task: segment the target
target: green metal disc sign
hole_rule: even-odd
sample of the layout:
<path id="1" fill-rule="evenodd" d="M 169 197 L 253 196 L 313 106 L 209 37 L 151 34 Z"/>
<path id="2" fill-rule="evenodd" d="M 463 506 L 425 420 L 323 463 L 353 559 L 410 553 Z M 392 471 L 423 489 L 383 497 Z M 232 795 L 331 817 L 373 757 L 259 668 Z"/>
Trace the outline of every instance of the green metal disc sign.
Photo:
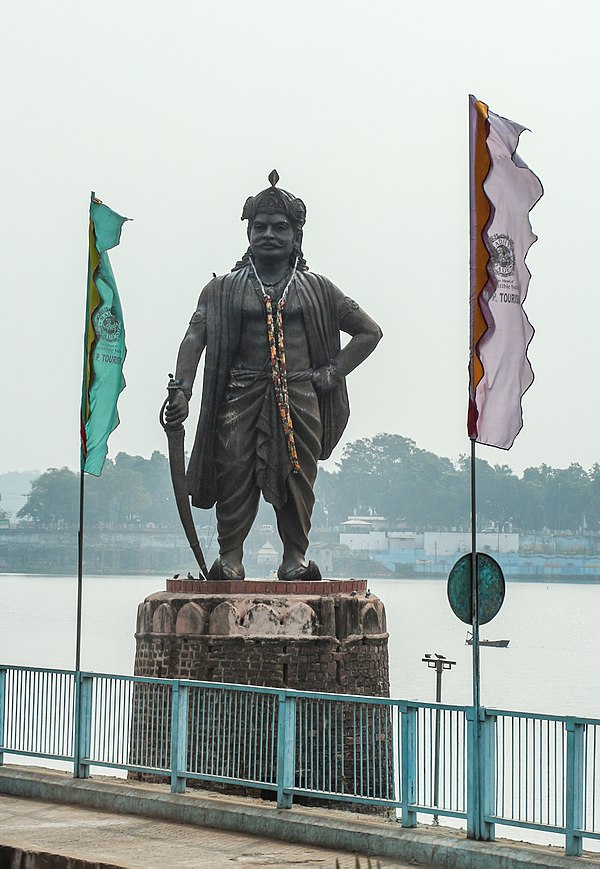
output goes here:
<path id="1" fill-rule="evenodd" d="M 495 559 L 484 553 L 477 553 L 478 595 L 479 625 L 487 624 L 497 615 L 502 606 L 505 596 L 505 582 L 501 567 Z M 460 558 L 451 569 L 448 580 L 447 592 L 450 605 L 455 615 L 466 624 L 472 624 L 472 592 L 471 579 L 472 555 L 470 553 Z"/>

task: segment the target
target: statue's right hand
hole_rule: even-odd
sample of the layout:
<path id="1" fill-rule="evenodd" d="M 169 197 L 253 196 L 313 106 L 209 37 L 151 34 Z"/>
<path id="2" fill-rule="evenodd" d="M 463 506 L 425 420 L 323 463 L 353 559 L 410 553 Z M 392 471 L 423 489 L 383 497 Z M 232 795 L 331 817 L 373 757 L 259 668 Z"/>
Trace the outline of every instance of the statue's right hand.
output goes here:
<path id="1" fill-rule="evenodd" d="M 183 423 L 189 413 L 189 403 L 187 398 L 182 390 L 178 390 L 175 395 L 166 406 L 164 415 L 167 426 L 175 426 Z"/>

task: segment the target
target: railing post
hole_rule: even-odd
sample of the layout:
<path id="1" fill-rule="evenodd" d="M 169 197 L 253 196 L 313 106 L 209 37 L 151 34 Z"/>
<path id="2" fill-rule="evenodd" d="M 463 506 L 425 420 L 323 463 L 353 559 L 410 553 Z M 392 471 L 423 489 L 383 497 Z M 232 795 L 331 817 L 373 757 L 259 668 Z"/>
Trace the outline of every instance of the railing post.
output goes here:
<path id="1" fill-rule="evenodd" d="M 91 743 L 92 693 L 93 686 L 92 677 L 79 671 L 75 672 L 75 707 L 74 778 L 90 778 L 90 765 L 86 760 L 90 757 Z"/>
<path id="2" fill-rule="evenodd" d="M 5 745 L 5 718 L 6 696 L 6 667 L 0 667 L 0 765 L 3 765 L 4 761 L 4 753 L 3 749 Z"/>
<path id="3" fill-rule="evenodd" d="M 570 856 L 581 856 L 583 852 L 583 842 L 580 833 L 584 825 L 583 808 L 584 786 L 584 743 L 585 725 L 570 716 L 566 720 L 567 742 L 566 779 L 566 815 L 565 819 L 566 833 L 566 854 Z"/>
<path id="4" fill-rule="evenodd" d="M 417 827 L 417 814 L 415 809 L 413 808 L 417 801 L 417 778 L 416 759 L 417 737 L 417 709 L 401 703 L 398 708 L 401 716 L 401 808 L 402 816 L 401 821 L 403 827 Z"/>
<path id="5" fill-rule="evenodd" d="M 276 772 L 277 792 L 277 808 L 292 808 L 293 794 L 285 791 L 295 785 L 296 735 L 296 697 L 288 695 L 285 691 L 280 691 L 278 695 L 277 753 L 277 768 Z"/>
<path id="6" fill-rule="evenodd" d="M 485 709 L 480 709 L 480 737 L 479 741 L 480 757 L 480 777 L 481 785 L 480 808 L 481 813 L 480 822 L 481 839 L 491 841 L 495 839 L 495 823 L 485 819 L 491 815 L 496 815 L 496 717 L 488 716 Z"/>
<path id="7" fill-rule="evenodd" d="M 479 743 L 478 723 L 474 707 L 466 708 L 467 727 L 467 838 L 481 839 L 480 822 L 481 815 L 480 808 Z"/>
<path id="8" fill-rule="evenodd" d="M 185 775 L 187 763 L 188 719 L 189 687 L 182 685 L 179 681 L 175 681 L 172 686 L 171 742 L 171 793 L 184 793 L 186 788 L 186 779 Z"/>

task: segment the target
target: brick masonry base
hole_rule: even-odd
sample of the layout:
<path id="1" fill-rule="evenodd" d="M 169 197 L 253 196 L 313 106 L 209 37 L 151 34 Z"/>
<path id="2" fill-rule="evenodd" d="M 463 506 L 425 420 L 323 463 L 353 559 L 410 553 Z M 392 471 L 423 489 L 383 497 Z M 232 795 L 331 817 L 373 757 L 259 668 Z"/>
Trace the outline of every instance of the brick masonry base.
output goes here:
<path id="1" fill-rule="evenodd" d="M 364 580 L 354 580 L 311 583 L 263 582 L 202 582 L 191 580 L 167 580 L 168 590 L 150 595 L 139 605 L 137 618 L 135 676 L 176 678 L 361 695 L 389 696 L 388 636 L 384 606 L 378 598 L 368 592 Z"/>

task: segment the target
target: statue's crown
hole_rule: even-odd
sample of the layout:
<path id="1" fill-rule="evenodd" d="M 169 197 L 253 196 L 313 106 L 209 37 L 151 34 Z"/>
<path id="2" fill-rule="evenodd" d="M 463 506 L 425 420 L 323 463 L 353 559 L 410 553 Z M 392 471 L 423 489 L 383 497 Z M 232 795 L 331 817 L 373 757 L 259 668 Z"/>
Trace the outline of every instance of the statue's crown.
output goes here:
<path id="1" fill-rule="evenodd" d="M 255 196 L 248 197 L 243 208 L 241 219 L 252 222 L 258 213 L 262 212 L 271 214 L 279 212 L 286 214 L 291 221 L 300 228 L 304 225 L 306 218 L 306 207 L 303 201 L 287 191 L 276 187 L 279 180 L 278 172 L 274 168 L 268 177 L 271 186 L 262 191 Z"/>

